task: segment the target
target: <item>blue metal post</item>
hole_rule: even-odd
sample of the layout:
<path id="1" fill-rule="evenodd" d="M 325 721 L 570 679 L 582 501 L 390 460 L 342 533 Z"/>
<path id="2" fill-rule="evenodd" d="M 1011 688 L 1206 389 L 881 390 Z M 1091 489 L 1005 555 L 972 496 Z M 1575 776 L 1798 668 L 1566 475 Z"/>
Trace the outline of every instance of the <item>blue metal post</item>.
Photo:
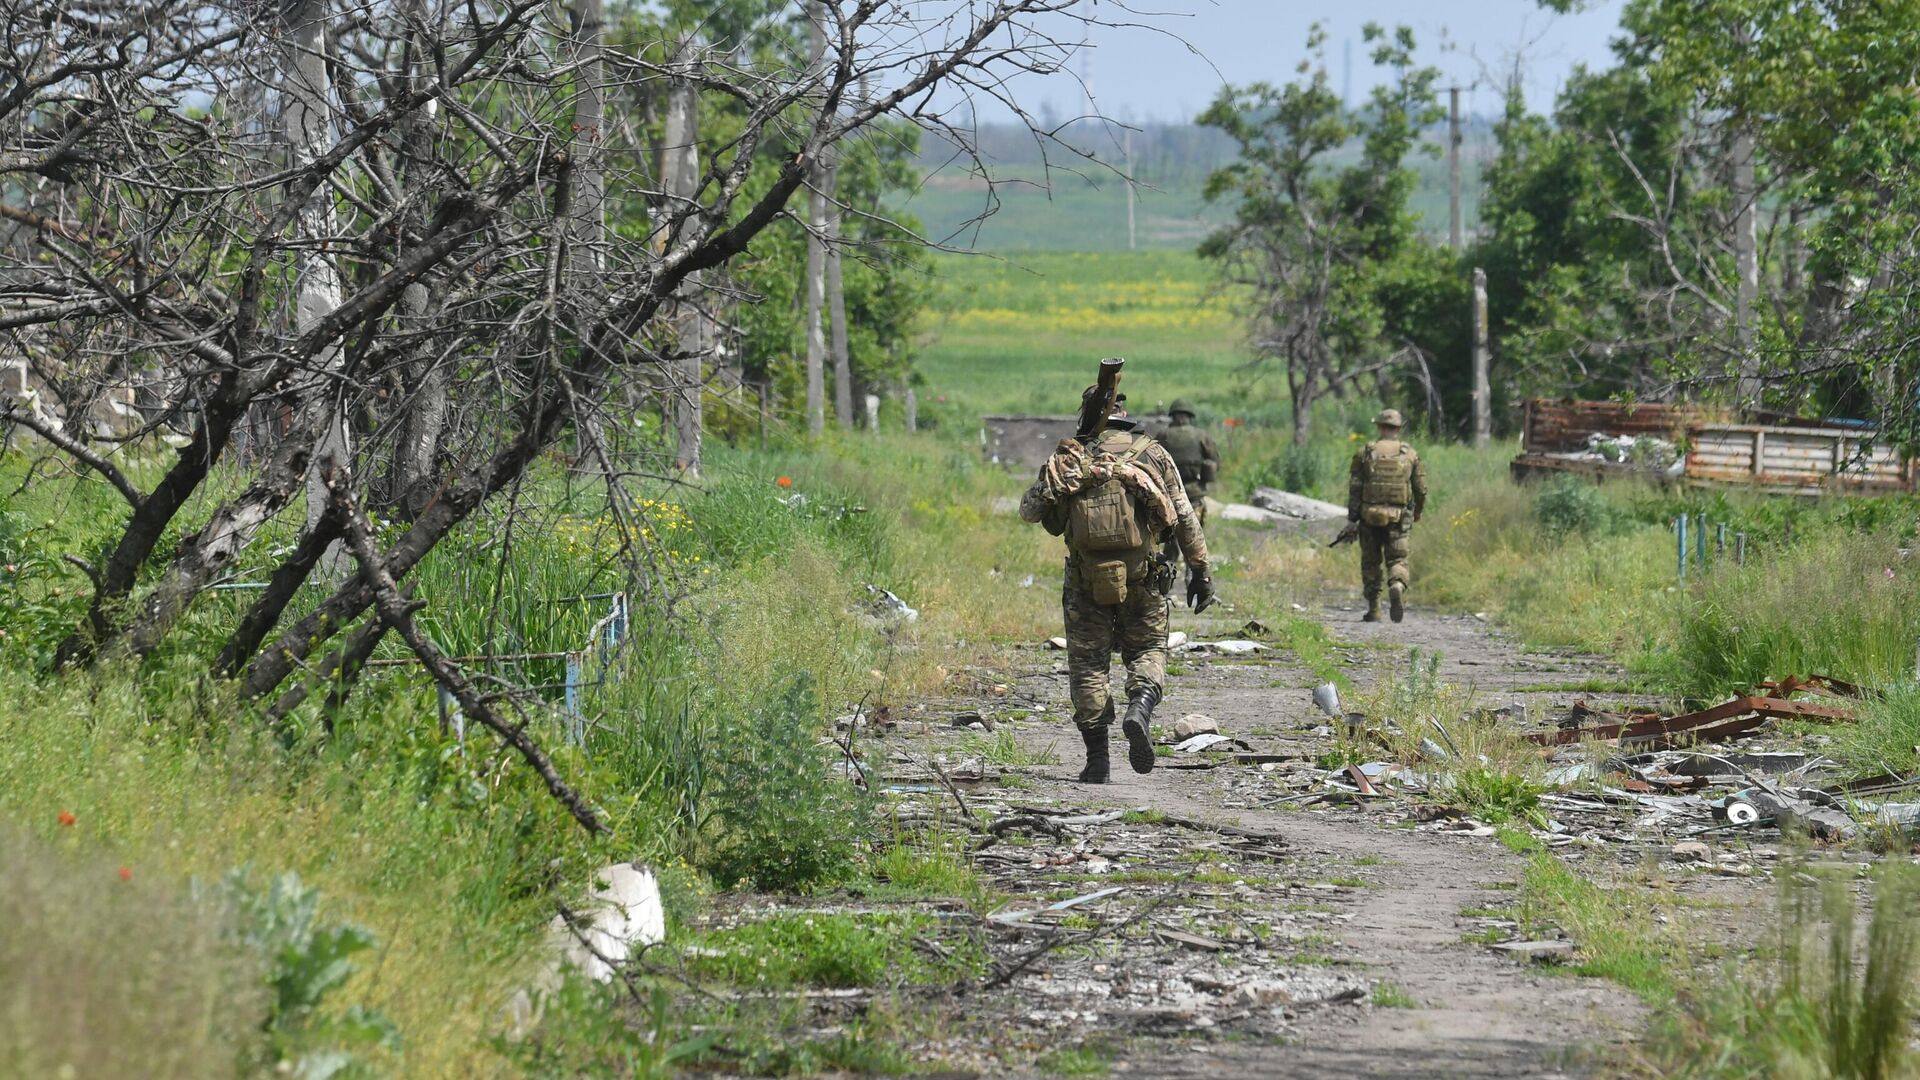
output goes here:
<path id="1" fill-rule="evenodd" d="M 1698 515 L 1697 526 L 1695 533 L 1695 560 L 1697 573 L 1704 575 L 1708 562 L 1708 521 L 1705 512 Z"/>

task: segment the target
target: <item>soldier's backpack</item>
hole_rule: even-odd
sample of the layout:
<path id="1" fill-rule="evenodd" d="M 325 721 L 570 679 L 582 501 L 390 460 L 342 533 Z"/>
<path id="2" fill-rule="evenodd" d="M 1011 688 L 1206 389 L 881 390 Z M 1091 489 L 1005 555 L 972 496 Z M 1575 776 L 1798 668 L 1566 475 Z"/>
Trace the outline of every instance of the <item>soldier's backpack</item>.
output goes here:
<path id="1" fill-rule="evenodd" d="M 1205 457 L 1199 429 L 1190 424 L 1171 426 L 1159 436 L 1159 441 L 1175 462 L 1183 483 L 1190 484 L 1204 480 Z"/>
<path id="2" fill-rule="evenodd" d="M 1069 501 L 1065 537 L 1070 550 L 1081 557 L 1083 572 L 1098 604 L 1116 604 L 1125 600 L 1128 580 L 1138 565 L 1143 566 L 1151 539 L 1132 490 L 1116 477 L 1083 488 Z M 1117 464 L 1129 464 L 1138 459 L 1153 442 L 1147 435 L 1135 435 L 1114 457 Z M 1094 448 L 1095 453 L 1114 451 L 1120 440 L 1110 438 Z"/>
<path id="3" fill-rule="evenodd" d="M 1362 521 L 1371 526 L 1397 525 L 1413 502 L 1412 479 L 1416 457 L 1412 448 L 1397 440 L 1380 440 L 1365 447 L 1363 460 L 1365 472 L 1362 494 Z"/>

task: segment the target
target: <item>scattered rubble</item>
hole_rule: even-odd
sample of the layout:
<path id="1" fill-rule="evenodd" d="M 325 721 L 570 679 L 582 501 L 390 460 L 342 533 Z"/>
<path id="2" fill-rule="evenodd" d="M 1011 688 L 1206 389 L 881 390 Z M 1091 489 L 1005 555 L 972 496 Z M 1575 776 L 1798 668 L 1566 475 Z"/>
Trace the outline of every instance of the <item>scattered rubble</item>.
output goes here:
<path id="1" fill-rule="evenodd" d="M 1218 733 L 1219 729 L 1218 723 L 1212 717 L 1196 713 L 1182 716 L 1173 726 L 1173 735 L 1176 740 L 1186 740 L 1196 735 Z"/>
<path id="2" fill-rule="evenodd" d="M 1258 487 L 1250 498 L 1253 506 L 1284 518 L 1299 521 L 1310 521 L 1344 519 L 1347 515 L 1346 507 L 1271 487 Z"/>

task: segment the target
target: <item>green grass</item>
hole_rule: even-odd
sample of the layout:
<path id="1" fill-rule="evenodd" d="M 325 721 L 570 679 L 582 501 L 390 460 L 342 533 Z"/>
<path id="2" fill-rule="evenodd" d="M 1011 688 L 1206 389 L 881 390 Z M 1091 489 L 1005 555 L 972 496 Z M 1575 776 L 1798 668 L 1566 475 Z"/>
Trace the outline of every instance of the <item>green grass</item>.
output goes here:
<path id="1" fill-rule="evenodd" d="M 1112 1070 L 1109 1052 L 1102 1047 L 1090 1045 L 1059 1048 L 1045 1052 L 1035 1060 L 1034 1067 L 1044 1075 L 1062 1077 L 1100 1077 L 1109 1075 Z"/>
<path id="2" fill-rule="evenodd" d="M 936 960 L 913 948 L 913 938 L 934 933 L 938 925 L 930 917 L 902 914 L 848 915 L 815 913 L 779 915 L 735 928 L 690 935 L 683 943 L 688 971 L 698 978 L 742 986 L 852 988 L 896 984 L 923 984 L 949 981 L 977 971 L 985 961 L 976 948 L 957 941 L 950 960 Z"/>
<path id="3" fill-rule="evenodd" d="M 1130 361 L 1123 378 L 1133 412 L 1155 412 L 1177 397 L 1194 398 L 1208 422 L 1236 414 L 1245 394 L 1281 392 L 1273 379 L 1255 380 L 1246 375 L 1241 326 L 1224 297 L 1216 297 L 1210 269 L 1191 253 L 1172 251 L 1097 253 L 1034 253 L 1001 258 L 947 255 L 934 260 L 940 283 L 938 309 L 928 318 L 927 339 L 917 369 L 924 382 L 920 395 L 922 412 L 971 435 L 981 415 L 1003 413 L 1057 415 L 1072 413 L 1099 357 L 1124 356 Z"/>
<path id="4" fill-rule="evenodd" d="M 1522 884 L 1519 909 L 1522 923 L 1532 933 L 1554 925 L 1563 928 L 1578 945 L 1580 960 L 1567 968 L 1574 973 L 1607 978 L 1655 1005 L 1671 1001 L 1685 969 L 1678 940 L 1656 920 L 1661 907 L 1647 890 L 1635 887 L 1611 887 L 1584 874 L 1544 851 L 1530 856 Z"/>
<path id="5" fill-rule="evenodd" d="M 1912 866 L 1888 862 L 1875 872 L 1867 927 L 1859 928 L 1858 905 L 1850 879 L 1802 870 L 1782 875 L 1778 949 L 1768 958 L 1715 971 L 1711 985 L 1680 999 L 1678 1008 L 1664 1014 L 1641 1054 L 1653 1074 L 1696 1080 L 1729 1080 L 1745 1076 L 1836 1077 L 1888 1080 L 1920 1076 L 1920 1063 L 1911 1047 L 1912 985 L 1917 943 L 1912 913 L 1916 880 Z"/>
<path id="6" fill-rule="evenodd" d="M 1010 726 L 1002 726 L 990 735 L 970 735 L 960 741 L 960 750 L 963 754 L 980 757 L 988 762 L 1007 767 L 1028 767 L 1057 764 L 1060 758 L 1054 743 L 1036 747 L 1023 746 Z"/>
<path id="7" fill-rule="evenodd" d="M 1370 994 L 1370 1003 L 1377 1008 L 1419 1008 L 1419 1003 L 1415 998 L 1401 987 L 1390 982 L 1374 984 Z"/>

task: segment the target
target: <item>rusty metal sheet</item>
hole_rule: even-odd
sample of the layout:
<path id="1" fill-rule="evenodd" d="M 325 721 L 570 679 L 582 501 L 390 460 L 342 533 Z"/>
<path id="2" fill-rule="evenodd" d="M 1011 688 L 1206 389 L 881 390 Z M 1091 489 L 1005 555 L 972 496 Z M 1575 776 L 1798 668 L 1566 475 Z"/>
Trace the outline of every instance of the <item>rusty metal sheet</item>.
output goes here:
<path id="1" fill-rule="evenodd" d="M 1669 746 L 1678 741 L 1711 742 L 1733 738 L 1754 730 L 1770 719 L 1794 719 L 1829 722 L 1854 720 L 1854 710 L 1844 705 L 1792 699 L 1796 693 L 1812 690 L 1831 697 L 1858 697 L 1859 689 L 1845 682 L 1816 675 L 1760 684 L 1755 691 L 1702 710 L 1671 716 L 1644 713 L 1608 714 L 1588 709 L 1577 701 L 1571 717 L 1575 724 L 1552 731 L 1531 733 L 1526 738 L 1539 745 L 1554 746 L 1589 740 L 1617 740 L 1627 743 Z M 1592 725 L 1581 723 L 1589 717 L 1606 717 L 1608 722 Z"/>
<path id="2" fill-rule="evenodd" d="M 1601 401 L 1531 399 L 1526 403 L 1523 431 L 1523 448 L 1533 452 L 1564 452 L 1586 450 L 1588 436 L 1594 434 L 1650 436 L 1675 441 L 1692 422 L 1708 419 L 1710 414 L 1699 406 Z"/>

